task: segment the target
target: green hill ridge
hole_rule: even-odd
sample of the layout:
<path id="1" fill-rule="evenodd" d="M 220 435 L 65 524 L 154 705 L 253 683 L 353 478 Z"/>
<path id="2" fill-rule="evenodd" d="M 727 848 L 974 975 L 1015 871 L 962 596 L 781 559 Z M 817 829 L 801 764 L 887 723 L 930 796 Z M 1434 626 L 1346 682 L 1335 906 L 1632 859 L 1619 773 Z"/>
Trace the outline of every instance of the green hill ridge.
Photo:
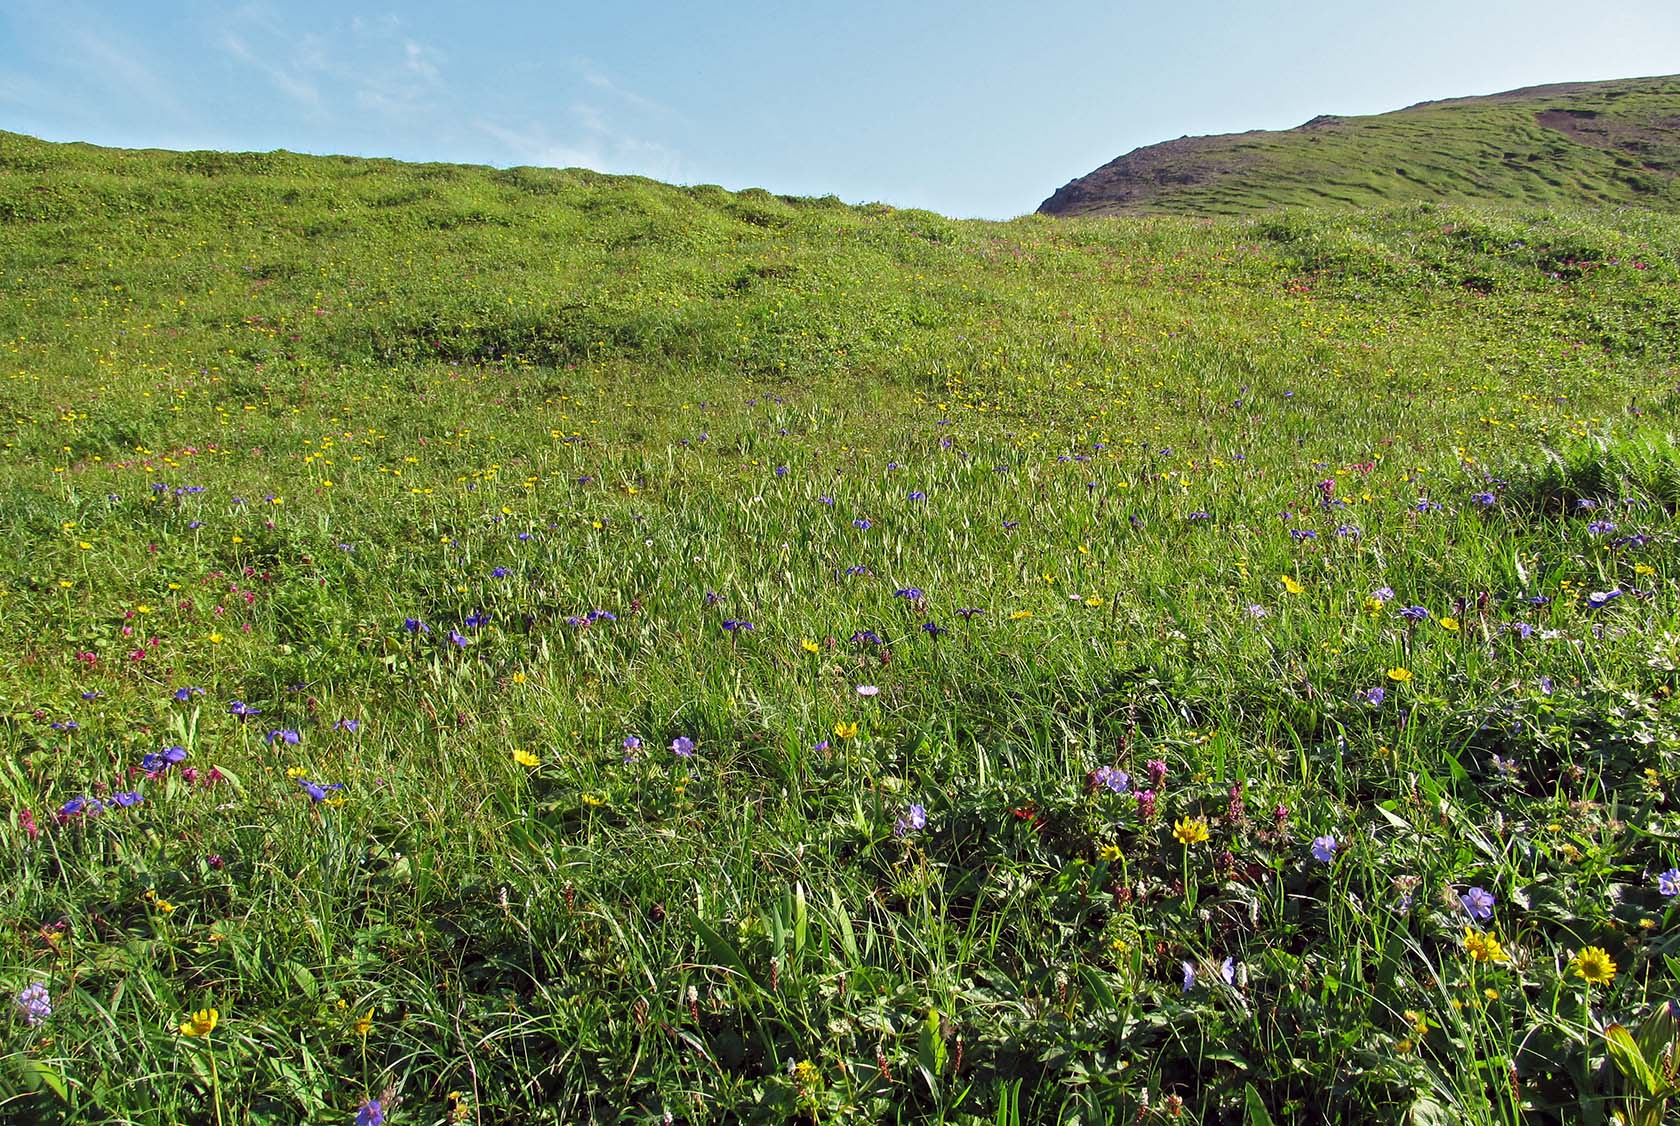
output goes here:
<path id="1" fill-rule="evenodd" d="M 1417 200 L 1552 207 L 1633 206 L 1669 211 L 1680 210 L 1680 75 L 1536 86 L 1485 96 L 1426 102 L 1371 117 L 1318 116 L 1294 129 L 1183 138 L 1137 149 L 1064 186 L 1039 205 L 1039 212 L 1061 216 L 1151 213 L 1239 215 L 1287 205 L 1370 206 Z"/>

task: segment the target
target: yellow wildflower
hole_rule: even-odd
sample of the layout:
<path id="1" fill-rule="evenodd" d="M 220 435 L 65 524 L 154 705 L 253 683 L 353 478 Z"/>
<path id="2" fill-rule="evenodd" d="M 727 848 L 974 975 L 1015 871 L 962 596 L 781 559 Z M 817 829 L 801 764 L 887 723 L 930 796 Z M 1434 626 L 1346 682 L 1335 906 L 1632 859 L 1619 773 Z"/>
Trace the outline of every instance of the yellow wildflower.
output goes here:
<path id="1" fill-rule="evenodd" d="M 521 749 L 515 748 L 512 753 L 517 765 L 528 768 L 540 766 L 540 758 Z"/>
<path id="2" fill-rule="evenodd" d="M 1464 941 L 1466 951 L 1474 962 L 1500 963 L 1509 961 L 1509 955 L 1503 948 L 1496 934 L 1492 932 L 1478 932 L 1466 926 Z"/>
<path id="3" fill-rule="evenodd" d="M 1285 591 L 1289 594 L 1294 595 L 1298 595 L 1304 593 L 1304 587 L 1298 580 L 1291 576 L 1285 575 L 1280 577 L 1280 583 Z"/>
<path id="4" fill-rule="evenodd" d="M 186 1021 L 179 1026 L 180 1034 L 191 1037 L 201 1037 L 208 1036 L 216 1026 L 219 1018 L 218 1010 L 214 1008 L 208 1008 L 197 1011 Z"/>
<path id="5" fill-rule="evenodd" d="M 801 640 L 801 649 L 805 652 L 811 654 L 817 654 L 820 650 L 819 644 L 813 639 L 806 638 Z"/>
<path id="6" fill-rule="evenodd" d="M 1395 667 L 1387 670 L 1386 674 L 1389 679 L 1398 683 L 1409 683 L 1413 678 L 1413 674 L 1407 669 L 1403 667 Z"/>
<path id="7" fill-rule="evenodd" d="M 1183 846 L 1206 842 L 1210 836 L 1208 824 L 1204 817 L 1183 817 L 1176 822 L 1174 828 L 1174 836 Z"/>
<path id="8" fill-rule="evenodd" d="M 859 727 L 858 723 L 854 722 L 837 722 L 833 729 L 834 734 L 841 739 L 850 739 L 857 735 Z"/>
<path id="9" fill-rule="evenodd" d="M 1456 632 L 1460 630 L 1460 624 L 1456 618 L 1448 616 L 1444 616 L 1439 619 L 1440 627 L 1449 631 Z"/>
<path id="10" fill-rule="evenodd" d="M 1578 952 L 1570 962 L 1570 969 L 1577 975 L 1589 983 L 1602 985 L 1610 983 L 1616 974 L 1618 967 L 1605 950 L 1596 946 L 1588 946 Z"/>

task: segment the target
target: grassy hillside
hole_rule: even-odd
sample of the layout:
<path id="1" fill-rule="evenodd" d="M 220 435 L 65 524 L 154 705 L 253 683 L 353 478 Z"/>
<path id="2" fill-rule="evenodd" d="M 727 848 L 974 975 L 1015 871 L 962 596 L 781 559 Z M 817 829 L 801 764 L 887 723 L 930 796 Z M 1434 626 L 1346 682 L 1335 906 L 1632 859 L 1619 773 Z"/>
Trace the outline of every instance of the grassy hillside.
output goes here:
<path id="1" fill-rule="evenodd" d="M 1661 1106 L 1680 948 L 1680 640 L 1675 511 L 1680 502 L 1680 220 L 1648 212 L 1528 216 L 1420 206 L 1236 220 L 954 222 L 932 214 L 573 173 L 261 155 L 121 152 L 0 135 L 0 783 L 4 799 L 0 982 L 17 1001 L 0 1028 L 0 1118 L 21 1122 L 1173 1122 L 1593 1122 Z"/>
<path id="2" fill-rule="evenodd" d="M 1138 149 L 1061 188 L 1041 205 L 1040 212 L 1061 215 L 1138 214 L 1239 215 L 1290 206 L 1369 207 L 1424 200 L 1445 203 L 1541 207 L 1626 206 L 1680 211 L 1680 76 L 1534 87 L 1490 96 L 1428 102 L 1391 113 L 1361 117 L 1320 116 L 1295 129 L 1188 138 Z"/>

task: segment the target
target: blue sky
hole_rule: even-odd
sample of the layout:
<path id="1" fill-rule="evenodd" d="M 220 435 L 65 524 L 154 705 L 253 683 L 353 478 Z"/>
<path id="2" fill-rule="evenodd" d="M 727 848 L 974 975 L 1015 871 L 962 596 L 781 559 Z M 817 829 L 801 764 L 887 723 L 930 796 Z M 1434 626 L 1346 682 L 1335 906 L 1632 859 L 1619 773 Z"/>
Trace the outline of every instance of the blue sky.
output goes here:
<path id="1" fill-rule="evenodd" d="M 8 0 L 0 8 L 0 127 L 47 138 L 134 147 L 303 151 L 496 164 L 578 165 L 675 181 L 925 207 L 951 215 L 1005 218 L 1029 211 L 1061 184 L 1134 147 L 1187 134 L 1291 127 L 1318 113 L 1376 113 L 1419 101 L 1552 82 L 1680 72 L 1680 5 L 1673 0 L 1394 0 L 1380 5 L 1351 0 L 1152 0 L 1146 3 L 748 2 L 364 3 Z"/>

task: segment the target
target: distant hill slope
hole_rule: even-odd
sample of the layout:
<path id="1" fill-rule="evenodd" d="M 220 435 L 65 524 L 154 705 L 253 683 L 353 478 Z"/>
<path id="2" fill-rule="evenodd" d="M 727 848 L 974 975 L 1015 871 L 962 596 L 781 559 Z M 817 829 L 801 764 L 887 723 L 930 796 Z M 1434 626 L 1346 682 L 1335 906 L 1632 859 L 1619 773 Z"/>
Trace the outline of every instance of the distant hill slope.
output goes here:
<path id="1" fill-rule="evenodd" d="M 1421 103 L 1398 111 L 1366 117 L 1320 116 L 1292 130 L 1184 138 L 1135 150 L 1064 186 L 1040 205 L 1039 212 L 1055 215 L 1163 213 L 1235 215 L 1289 205 L 1373 205 L 1420 199 L 1558 207 L 1625 205 L 1680 212 L 1680 75 L 1532 87 L 1493 95 Z"/>

